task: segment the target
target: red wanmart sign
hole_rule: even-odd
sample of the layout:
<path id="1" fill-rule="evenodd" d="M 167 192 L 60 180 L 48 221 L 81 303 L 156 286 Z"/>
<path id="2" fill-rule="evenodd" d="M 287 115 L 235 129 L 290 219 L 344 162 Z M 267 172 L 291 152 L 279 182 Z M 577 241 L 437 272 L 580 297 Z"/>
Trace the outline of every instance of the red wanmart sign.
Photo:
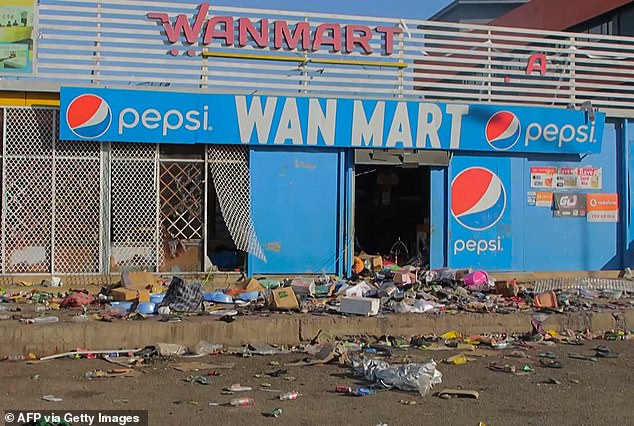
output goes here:
<path id="1" fill-rule="evenodd" d="M 255 22 L 248 18 L 242 17 L 237 19 L 231 16 L 207 16 L 210 6 L 208 2 L 202 2 L 194 15 L 192 23 L 187 15 L 181 13 L 172 19 L 166 12 L 147 12 L 147 19 L 157 20 L 162 24 L 168 43 L 177 43 L 182 35 L 188 44 L 200 43 L 207 45 L 218 39 L 225 46 L 243 47 L 249 45 L 261 48 L 266 48 L 290 50 L 316 51 L 327 50 L 334 53 L 340 52 L 347 53 L 358 51 L 368 55 L 375 53 L 390 56 L 393 52 L 395 34 L 400 34 L 401 28 L 394 26 L 377 26 L 373 28 L 365 25 L 343 25 L 336 23 L 328 23 L 320 24 L 311 32 L 309 23 L 304 21 L 289 25 L 288 21 L 278 20 L 270 21 L 266 17 Z M 382 40 L 380 52 L 375 52 L 370 44 L 373 39 Z M 173 55 L 178 55 L 178 50 L 173 48 L 169 51 Z M 190 49 L 187 53 L 193 56 L 195 52 Z M 272 41 L 268 34 L 273 34 Z"/>

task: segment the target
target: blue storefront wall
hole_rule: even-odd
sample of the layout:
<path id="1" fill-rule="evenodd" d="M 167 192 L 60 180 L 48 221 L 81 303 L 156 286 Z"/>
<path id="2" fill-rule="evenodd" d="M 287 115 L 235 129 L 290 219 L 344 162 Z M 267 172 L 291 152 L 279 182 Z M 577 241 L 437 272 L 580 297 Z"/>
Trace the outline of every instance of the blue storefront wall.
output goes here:
<path id="1" fill-rule="evenodd" d="M 248 265 L 250 274 L 305 273 L 333 273 L 344 274 L 350 264 L 351 251 L 349 241 L 351 217 L 351 166 L 348 151 L 335 149 L 277 148 L 254 147 L 250 154 L 251 188 L 251 211 L 255 229 L 266 259 L 260 259 L 250 254 Z"/>
<path id="2" fill-rule="evenodd" d="M 352 160 L 353 149 L 407 148 L 452 150 L 454 156 L 449 167 L 431 171 L 431 266 L 481 267 L 491 270 L 595 270 L 620 268 L 632 255 L 630 190 L 627 177 L 632 175 L 632 161 L 626 152 L 633 137 L 624 137 L 629 125 L 604 124 L 605 114 L 597 112 L 592 123 L 584 111 L 474 104 L 468 105 L 348 99 L 317 99 L 252 95 L 160 92 L 156 91 L 91 88 L 61 88 L 60 137 L 72 140 L 250 145 L 251 213 L 256 233 L 265 255 L 262 259 L 249 255 L 249 273 L 347 273 L 351 263 L 353 167 Z M 619 223 L 588 223 L 584 217 L 555 218 L 551 209 L 527 205 L 527 193 L 531 191 L 529 171 L 531 167 L 602 167 L 603 186 L 600 192 L 620 194 L 621 215 Z M 605 135 L 601 144 L 596 136 Z"/>
<path id="3" fill-rule="evenodd" d="M 569 270 L 619 270 L 626 261 L 627 241 L 630 249 L 629 258 L 631 263 L 632 238 L 626 236 L 627 225 L 631 225 L 631 205 L 628 199 L 632 189 L 625 184 L 628 180 L 624 160 L 625 144 L 620 124 L 606 123 L 601 153 L 578 156 L 529 155 L 525 157 L 460 155 L 456 153 L 448 169 L 432 170 L 432 216 L 431 263 L 433 268 L 441 266 L 482 268 L 494 271 Z M 528 205 L 528 193 L 536 190 L 530 184 L 530 167 L 602 167 L 603 185 L 601 190 L 553 190 L 557 193 L 618 193 L 621 212 L 619 223 L 588 223 L 586 217 L 563 218 L 553 217 L 553 209 Z M 471 180 L 484 179 L 484 184 L 476 182 L 472 185 L 472 194 L 457 177 L 468 168 L 473 170 L 464 174 Z M 632 159 L 629 155 L 629 176 L 632 176 Z M 491 178 L 488 188 L 486 184 L 487 175 L 498 176 Z M 443 241 L 442 231 L 446 232 L 447 238 Z M 629 220 L 625 214 L 629 208 Z M 632 136 L 628 141 L 631 148 Z M 454 179 L 457 183 L 452 190 Z"/>

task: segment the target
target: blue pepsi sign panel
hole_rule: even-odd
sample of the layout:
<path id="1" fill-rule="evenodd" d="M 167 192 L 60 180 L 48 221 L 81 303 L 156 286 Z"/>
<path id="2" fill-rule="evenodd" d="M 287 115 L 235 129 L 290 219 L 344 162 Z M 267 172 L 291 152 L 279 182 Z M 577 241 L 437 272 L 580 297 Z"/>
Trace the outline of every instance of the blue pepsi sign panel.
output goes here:
<path id="1" fill-rule="evenodd" d="M 480 158 L 455 156 L 450 167 L 450 209 L 448 255 L 450 265 L 458 265 L 497 270 L 510 268 L 512 260 L 511 240 L 511 167 L 509 158 Z"/>
<path id="2" fill-rule="evenodd" d="M 61 90 L 61 118 L 60 137 L 65 140 L 93 140 L 97 141 L 186 144 L 235 144 L 354 148 L 401 148 L 526 153 L 600 153 L 605 117 L 604 113 L 596 113 L 592 123 L 583 111 L 532 107 L 517 107 L 475 104 L 449 104 L 407 101 L 390 101 L 270 96 L 256 96 L 68 87 Z"/>

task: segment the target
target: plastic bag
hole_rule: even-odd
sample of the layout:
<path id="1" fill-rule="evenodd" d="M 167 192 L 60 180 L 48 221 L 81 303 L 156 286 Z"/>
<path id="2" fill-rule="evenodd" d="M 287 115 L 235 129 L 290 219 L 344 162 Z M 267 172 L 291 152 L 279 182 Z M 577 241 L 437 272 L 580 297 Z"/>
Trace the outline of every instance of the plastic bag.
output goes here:
<path id="1" fill-rule="evenodd" d="M 366 359 L 363 360 L 357 359 L 353 361 L 353 367 L 356 373 L 363 376 L 367 380 L 377 383 L 385 387 L 395 387 L 402 390 L 409 391 L 417 391 L 423 396 L 429 393 L 433 386 L 442 383 L 442 375 L 436 368 L 436 364 L 432 359 L 430 362 L 423 364 L 412 363 L 398 366 L 392 366 L 388 363 L 380 360 Z"/>

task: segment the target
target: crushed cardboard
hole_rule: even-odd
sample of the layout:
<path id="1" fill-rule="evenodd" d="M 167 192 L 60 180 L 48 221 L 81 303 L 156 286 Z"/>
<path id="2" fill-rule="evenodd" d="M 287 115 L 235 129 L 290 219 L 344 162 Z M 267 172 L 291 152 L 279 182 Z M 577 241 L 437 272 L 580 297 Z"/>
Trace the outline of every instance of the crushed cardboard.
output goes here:
<path id="1" fill-rule="evenodd" d="M 283 288 L 279 288 L 272 291 L 271 307 L 275 309 L 282 310 L 299 310 L 299 303 L 297 298 L 293 289 L 289 287 L 285 287 Z"/>

